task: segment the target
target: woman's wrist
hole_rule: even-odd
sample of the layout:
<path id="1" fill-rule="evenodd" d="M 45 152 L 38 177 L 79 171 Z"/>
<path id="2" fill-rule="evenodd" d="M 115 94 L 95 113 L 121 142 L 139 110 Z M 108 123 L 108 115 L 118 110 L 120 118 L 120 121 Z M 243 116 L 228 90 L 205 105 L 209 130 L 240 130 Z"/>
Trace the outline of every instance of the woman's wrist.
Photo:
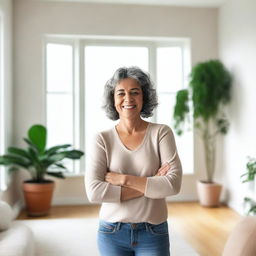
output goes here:
<path id="1" fill-rule="evenodd" d="M 122 186 L 131 188 L 139 191 L 143 193 L 144 193 L 146 185 L 147 179 L 146 177 L 135 176 L 129 175 L 124 174 L 122 182 L 123 185 Z"/>
<path id="2" fill-rule="evenodd" d="M 125 187 L 127 187 L 129 177 L 128 179 L 128 176 L 130 176 L 125 174 L 123 175 L 122 184 L 121 185 Z"/>

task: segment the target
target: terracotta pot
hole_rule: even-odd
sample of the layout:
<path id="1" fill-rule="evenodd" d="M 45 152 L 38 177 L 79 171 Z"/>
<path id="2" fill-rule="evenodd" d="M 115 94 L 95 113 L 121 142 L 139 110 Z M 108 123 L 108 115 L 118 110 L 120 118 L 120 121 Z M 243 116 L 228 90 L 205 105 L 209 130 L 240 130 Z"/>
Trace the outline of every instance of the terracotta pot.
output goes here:
<path id="1" fill-rule="evenodd" d="M 45 180 L 44 183 L 35 183 L 32 181 L 25 181 L 23 184 L 23 191 L 25 199 L 27 212 L 29 216 L 42 216 L 47 215 L 49 210 L 51 206 L 51 202 L 54 188 L 54 182 L 50 180 Z"/>
<path id="2" fill-rule="evenodd" d="M 199 201 L 202 206 L 211 207 L 217 207 L 219 206 L 219 202 L 222 186 L 219 184 L 215 183 L 211 183 L 202 181 L 198 181 L 197 184 L 197 188 L 199 199 Z"/>

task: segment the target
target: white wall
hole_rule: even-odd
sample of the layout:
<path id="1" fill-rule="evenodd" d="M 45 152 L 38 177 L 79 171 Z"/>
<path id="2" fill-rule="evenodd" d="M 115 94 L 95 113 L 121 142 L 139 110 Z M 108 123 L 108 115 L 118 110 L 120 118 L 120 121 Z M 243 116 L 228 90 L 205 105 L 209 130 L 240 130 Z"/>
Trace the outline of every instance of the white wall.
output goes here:
<path id="1" fill-rule="evenodd" d="M 14 47 L 14 68 L 15 72 L 14 79 L 15 88 L 14 95 L 14 127 L 15 143 L 20 145 L 22 138 L 31 124 L 38 123 L 44 123 L 44 109 L 42 53 L 42 39 L 45 34 L 95 35 L 142 36 L 173 37 L 187 37 L 191 38 L 192 48 L 192 62 L 194 63 L 211 58 L 216 58 L 218 53 L 217 44 L 218 35 L 217 31 L 218 27 L 217 16 L 218 13 L 216 8 L 188 8 L 130 5 L 114 5 L 75 3 L 51 2 L 45 2 L 30 0 L 14 0 L 14 34 L 15 38 Z M 63 181 L 58 181 L 54 199 L 54 203 L 86 202 L 84 191 L 82 176 L 75 178 L 69 178 Z M 195 182 L 195 176 L 186 176 L 184 180 L 181 194 L 177 198 L 181 198 L 189 200 L 196 199 Z M 196 144 L 195 148 L 197 156 L 195 168 L 201 176 L 200 170 L 203 170 L 200 150 Z"/>
<path id="2" fill-rule="evenodd" d="M 3 22 L 4 37 L 3 46 L 4 53 L 3 57 L 4 59 L 3 74 L 4 80 L 3 80 L 5 88 L 5 110 L 6 132 L 6 144 L 8 145 L 12 144 L 12 140 L 13 136 L 12 131 L 13 124 L 12 123 L 12 116 L 13 118 L 12 111 L 12 78 L 13 74 L 12 65 L 12 32 L 13 34 L 12 27 L 12 0 L 0 0 L 0 10 L 2 14 Z M 0 198 L 6 201 L 11 204 L 15 203 L 14 188 L 12 184 L 11 184 L 8 189 L 0 194 Z"/>
<path id="3" fill-rule="evenodd" d="M 246 171 L 245 164 L 246 166 L 247 156 L 251 156 L 256 157 L 256 138 L 255 134 L 256 128 L 256 114 L 255 116 L 256 103 L 255 99 L 256 95 L 256 81 L 255 77 L 256 57 L 256 0 L 228 0 L 225 5 L 220 8 L 219 17 L 219 45 L 220 57 L 227 66 L 234 74 L 234 82 L 232 96 L 232 102 L 229 108 L 229 112 L 231 124 L 231 128 L 226 138 L 223 150 L 223 170 L 224 174 L 222 178 L 223 183 L 227 191 L 228 204 L 238 211 L 242 212 L 242 205 L 244 194 L 244 186 L 241 185 L 240 175 Z"/>

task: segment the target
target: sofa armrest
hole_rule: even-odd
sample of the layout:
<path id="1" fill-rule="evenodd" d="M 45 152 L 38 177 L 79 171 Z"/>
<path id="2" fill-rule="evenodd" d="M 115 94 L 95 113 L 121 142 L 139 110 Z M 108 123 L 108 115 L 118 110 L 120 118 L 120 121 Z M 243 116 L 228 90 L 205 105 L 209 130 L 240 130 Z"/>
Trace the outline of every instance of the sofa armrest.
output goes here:
<path id="1" fill-rule="evenodd" d="M 34 256 L 34 237 L 32 232 L 28 226 L 18 223 L 13 222 L 10 228 L 7 230 L 0 232 L 0 255 L 9 256 Z"/>
<path id="2" fill-rule="evenodd" d="M 235 227 L 228 239 L 225 246 L 222 256 L 251 256 L 256 255 L 256 245 L 255 241 L 256 233 L 256 216 L 249 216 L 241 219 L 237 225 Z"/>

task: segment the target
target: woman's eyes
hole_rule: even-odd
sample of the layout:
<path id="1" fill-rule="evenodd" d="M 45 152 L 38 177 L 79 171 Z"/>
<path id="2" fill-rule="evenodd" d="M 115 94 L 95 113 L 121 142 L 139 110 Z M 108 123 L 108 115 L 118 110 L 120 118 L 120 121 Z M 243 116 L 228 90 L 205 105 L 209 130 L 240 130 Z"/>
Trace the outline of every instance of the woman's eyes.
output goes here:
<path id="1" fill-rule="evenodd" d="M 134 95 L 139 95 L 139 92 L 132 92 L 129 94 Z M 119 93 L 116 95 L 121 96 L 125 96 L 125 93 Z"/>

